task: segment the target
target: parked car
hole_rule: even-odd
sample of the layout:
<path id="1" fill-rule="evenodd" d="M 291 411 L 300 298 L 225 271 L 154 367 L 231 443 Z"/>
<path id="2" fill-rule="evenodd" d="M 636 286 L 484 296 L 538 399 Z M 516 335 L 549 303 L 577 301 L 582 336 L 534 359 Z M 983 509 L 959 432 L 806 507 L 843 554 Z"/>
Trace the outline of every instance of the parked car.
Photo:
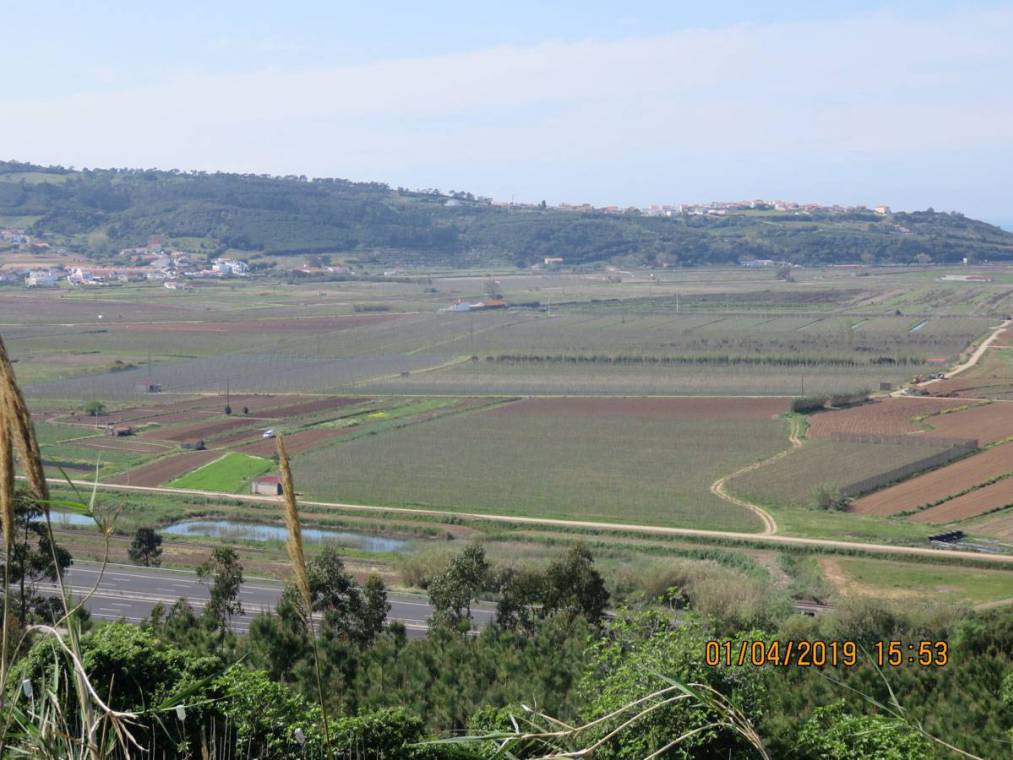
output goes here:
<path id="1" fill-rule="evenodd" d="M 267 439 L 275 438 L 276 435 L 272 428 L 267 430 L 263 431 L 262 438 Z"/>

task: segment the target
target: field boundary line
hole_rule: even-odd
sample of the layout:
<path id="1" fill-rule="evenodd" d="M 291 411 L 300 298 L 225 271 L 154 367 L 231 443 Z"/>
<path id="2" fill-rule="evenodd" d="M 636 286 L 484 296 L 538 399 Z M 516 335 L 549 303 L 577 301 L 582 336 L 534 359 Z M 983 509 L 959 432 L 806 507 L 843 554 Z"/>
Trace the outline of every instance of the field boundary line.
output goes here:
<path id="1" fill-rule="evenodd" d="M 472 358 L 469 356 L 458 356 L 453 359 L 442 362 L 435 365 L 415 370 L 409 371 L 409 375 L 417 375 L 437 371 L 469 362 Z M 395 372 L 372 377 L 354 382 L 351 387 L 360 387 L 367 384 L 372 383 L 398 379 L 403 376 L 401 372 Z M 374 395 L 383 395 L 381 394 L 371 394 Z"/>
<path id="2" fill-rule="evenodd" d="M 793 451 L 801 447 L 804 442 L 800 436 L 801 420 L 793 417 L 790 421 L 789 440 L 791 447 L 762 460 L 743 467 L 714 481 L 710 487 L 710 492 L 727 502 L 745 508 L 759 516 L 764 525 L 761 535 L 773 535 L 777 533 L 778 527 L 775 519 L 768 511 L 759 505 L 728 493 L 726 489 L 727 484 L 731 479 L 779 461 Z"/>

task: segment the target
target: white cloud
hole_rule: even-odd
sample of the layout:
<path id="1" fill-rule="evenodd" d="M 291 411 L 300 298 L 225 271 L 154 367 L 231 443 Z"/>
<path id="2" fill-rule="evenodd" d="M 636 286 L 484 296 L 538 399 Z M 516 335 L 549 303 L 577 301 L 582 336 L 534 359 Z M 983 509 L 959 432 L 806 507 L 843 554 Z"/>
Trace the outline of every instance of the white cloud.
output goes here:
<path id="1" fill-rule="evenodd" d="M 0 144 L 8 157 L 78 165 L 206 168 L 386 179 L 398 183 L 515 191 L 522 197 L 588 198 L 604 202 L 615 188 L 632 189 L 621 172 L 653 163 L 680 199 L 703 197 L 687 183 L 729 195 L 757 195 L 755 170 L 776 161 L 796 168 L 802 195 L 809 171 L 861 161 L 967 150 L 991 152 L 1008 167 L 1013 154 L 1013 100 L 1007 82 L 1013 67 L 1013 9 L 913 19 L 887 15 L 864 16 L 842 21 L 742 26 L 615 41 L 546 42 L 533 48 L 499 47 L 482 51 L 308 72 L 261 71 L 237 75 L 181 78 L 145 88 L 6 102 L 0 120 Z M 723 184 L 706 175 L 708 165 L 727 171 Z M 643 202 L 637 194 L 614 201 Z"/>

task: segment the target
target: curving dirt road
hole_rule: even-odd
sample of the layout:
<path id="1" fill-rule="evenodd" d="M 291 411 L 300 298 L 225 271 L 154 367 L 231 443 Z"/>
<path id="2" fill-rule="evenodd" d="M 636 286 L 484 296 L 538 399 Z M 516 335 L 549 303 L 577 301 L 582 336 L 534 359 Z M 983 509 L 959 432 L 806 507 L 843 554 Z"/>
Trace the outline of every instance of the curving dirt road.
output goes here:
<path id="1" fill-rule="evenodd" d="M 791 447 L 768 458 L 739 469 L 730 474 L 717 479 L 710 487 L 711 493 L 728 502 L 751 511 L 759 516 L 764 525 L 764 529 L 759 535 L 769 536 L 775 534 L 778 529 L 776 521 L 768 511 L 759 505 L 729 494 L 726 489 L 727 482 L 733 478 L 742 475 L 773 463 L 783 458 L 792 451 L 802 446 L 803 442 L 799 435 L 800 423 L 797 419 L 792 419 L 790 424 L 789 439 Z"/>
<path id="2" fill-rule="evenodd" d="M 986 338 L 984 339 L 966 360 L 944 373 L 938 378 L 934 378 L 917 384 L 917 388 L 927 385 L 951 378 L 975 366 L 992 344 L 1004 330 L 1013 324 L 1013 320 L 1005 320 Z M 902 389 L 890 395 L 902 394 L 904 389 Z"/>

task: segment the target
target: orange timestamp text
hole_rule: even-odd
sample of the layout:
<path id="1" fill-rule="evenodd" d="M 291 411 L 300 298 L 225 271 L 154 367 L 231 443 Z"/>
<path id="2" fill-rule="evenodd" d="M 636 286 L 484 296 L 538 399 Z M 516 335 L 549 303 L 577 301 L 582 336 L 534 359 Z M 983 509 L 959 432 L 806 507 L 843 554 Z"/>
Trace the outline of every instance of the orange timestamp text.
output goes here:
<path id="1" fill-rule="evenodd" d="M 864 647 L 854 640 L 792 640 L 751 640 L 731 641 L 711 640 L 706 642 L 704 654 L 705 664 L 712 667 L 726 666 L 835 667 L 853 668 L 864 662 L 871 661 L 879 667 L 899 667 L 906 665 L 925 667 L 945 667 L 950 661 L 950 644 L 943 640 L 925 640 L 906 642 L 898 640 L 876 641 L 869 647 Z"/>

